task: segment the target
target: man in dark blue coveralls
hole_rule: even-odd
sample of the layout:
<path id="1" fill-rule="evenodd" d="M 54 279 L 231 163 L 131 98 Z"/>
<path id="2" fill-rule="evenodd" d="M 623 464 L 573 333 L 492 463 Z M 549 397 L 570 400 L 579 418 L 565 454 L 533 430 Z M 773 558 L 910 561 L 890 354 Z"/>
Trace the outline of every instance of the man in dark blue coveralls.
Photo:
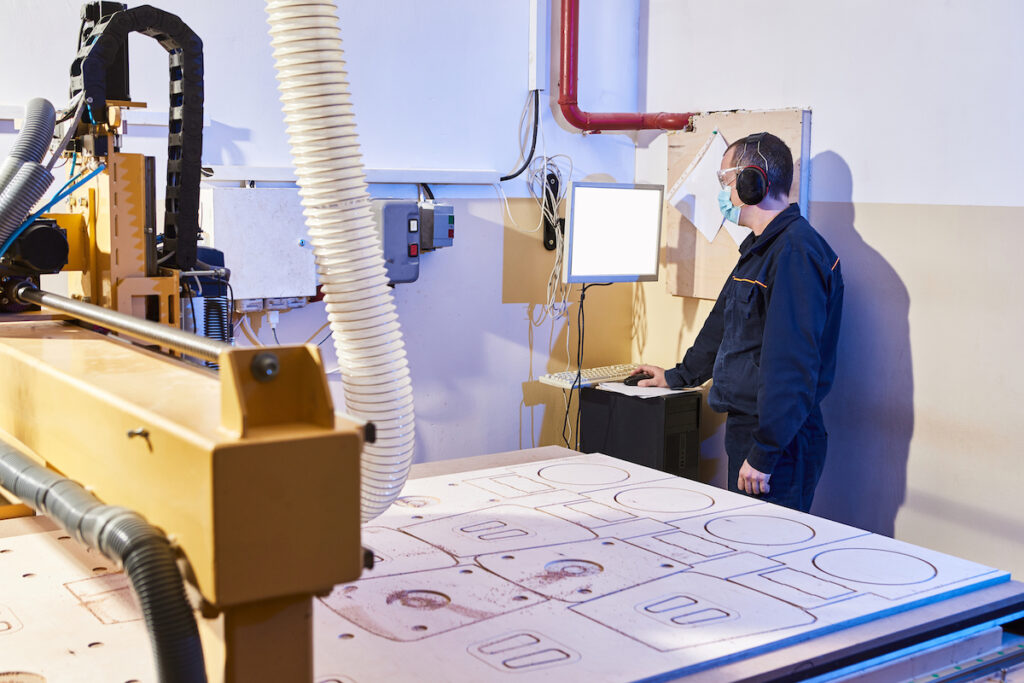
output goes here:
<path id="1" fill-rule="evenodd" d="M 800 510 L 809 510 L 825 458 L 827 438 L 819 405 L 833 384 L 844 286 L 838 257 L 788 199 L 793 173 L 792 153 L 781 139 L 766 132 L 736 140 L 726 151 L 718 174 L 723 189 L 718 202 L 727 219 L 752 229 L 739 248 L 740 256 L 695 342 L 680 363 L 670 370 L 644 364 L 638 369 L 654 376 L 640 386 L 689 387 L 714 379 L 707 401 L 714 410 L 727 413 L 725 443 L 729 464 L 728 489 Z"/>

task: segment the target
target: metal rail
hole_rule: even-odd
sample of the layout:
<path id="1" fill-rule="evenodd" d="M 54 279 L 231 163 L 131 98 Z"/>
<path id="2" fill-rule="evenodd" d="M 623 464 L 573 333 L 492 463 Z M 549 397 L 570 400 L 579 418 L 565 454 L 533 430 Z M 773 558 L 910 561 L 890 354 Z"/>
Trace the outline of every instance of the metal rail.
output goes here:
<path id="1" fill-rule="evenodd" d="M 233 347 L 229 344 L 203 337 L 158 323 L 142 319 L 98 306 L 40 290 L 30 283 L 25 282 L 14 285 L 12 293 L 15 300 L 62 312 L 84 321 L 166 347 L 184 354 L 212 361 L 218 360 L 220 353 Z"/>

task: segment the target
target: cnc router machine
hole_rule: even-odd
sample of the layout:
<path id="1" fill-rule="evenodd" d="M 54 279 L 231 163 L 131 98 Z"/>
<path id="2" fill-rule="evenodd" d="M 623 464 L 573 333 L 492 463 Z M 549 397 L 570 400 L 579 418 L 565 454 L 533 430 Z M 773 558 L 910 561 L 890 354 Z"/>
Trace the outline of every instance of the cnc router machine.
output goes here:
<path id="1" fill-rule="evenodd" d="M 125 566 L 146 616 L 161 673 L 172 680 L 204 668 L 196 627 L 182 584 L 179 566 L 201 606 L 200 628 L 211 679 L 305 681 L 311 679 L 311 598 L 360 575 L 365 557 L 360 545 L 359 462 L 367 424 L 336 416 L 317 349 L 308 345 L 237 349 L 229 344 L 230 310 L 209 306 L 223 321 L 213 338 L 182 330 L 180 293 L 199 277 L 226 287 L 230 273 L 200 258 L 212 250 L 197 250 L 203 95 L 202 41 L 178 17 L 148 6 L 126 9 L 118 3 L 94 2 L 83 7 L 78 56 L 71 68 L 71 103 L 61 112 L 44 100 L 30 101 L 18 139 L 0 177 L 0 280 L 3 290 L 0 324 L 0 436 L 3 442 L 0 484 L 34 509 L 50 513 L 74 536 Z M 132 31 L 151 36 L 169 52 L 170 116 L 162 232 L 156 229 L 155 160 L 121 151 L 121 112 L 140 105 L 128 97 L 127 37 Z M 44 209 L 28 214 L 50 185 L 57 158 L 70 166 L 71 178 Z M 69 297 L 40 290 L 41 274 L 67 273 Z M 276 562 L 267 547 L 288 553 L 289 563 Z M 66 198 L 68 211 L 55 214 L 50 207 Z M 56 126 L 63 126 L 62 140 L 54 140 Z"/>

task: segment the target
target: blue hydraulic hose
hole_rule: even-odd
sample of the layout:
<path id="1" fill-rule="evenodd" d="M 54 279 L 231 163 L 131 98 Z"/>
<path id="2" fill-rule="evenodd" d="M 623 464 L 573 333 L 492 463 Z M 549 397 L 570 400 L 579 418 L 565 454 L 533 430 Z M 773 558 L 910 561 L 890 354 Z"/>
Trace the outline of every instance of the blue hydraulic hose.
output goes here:
<path id="1" fill-rule="evenodd" d="M 27 218 L 0 247 L 0 256 L 3 256 L 16 239 L 40 216 L 60 201 L 64 199 L 103 170 L 106 166 L 102 164 L 71 185 L 72 181 L 68 181 L 54 196 L 50 201 L 39 210 Z"/>

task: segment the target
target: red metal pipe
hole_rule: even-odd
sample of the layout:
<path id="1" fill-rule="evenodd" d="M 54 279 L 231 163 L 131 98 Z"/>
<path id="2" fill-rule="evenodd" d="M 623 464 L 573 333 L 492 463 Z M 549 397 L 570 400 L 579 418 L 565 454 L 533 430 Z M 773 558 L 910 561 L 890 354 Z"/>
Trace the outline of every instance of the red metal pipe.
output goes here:
<path id="1" fill-rule="evenodd" d="M 653 129 L 680 130 L 688 125 L 693 113 L 592 113 L 583 111 L 579 108 L 577 99 L 578 61 L 578 40 L 579 0 L 562 0 L 561 11 L 561 51 L 559 94 L 558 103 L 567 122 L 583 131 L 598 132 L 605 130 L 632 130 Z"/>

